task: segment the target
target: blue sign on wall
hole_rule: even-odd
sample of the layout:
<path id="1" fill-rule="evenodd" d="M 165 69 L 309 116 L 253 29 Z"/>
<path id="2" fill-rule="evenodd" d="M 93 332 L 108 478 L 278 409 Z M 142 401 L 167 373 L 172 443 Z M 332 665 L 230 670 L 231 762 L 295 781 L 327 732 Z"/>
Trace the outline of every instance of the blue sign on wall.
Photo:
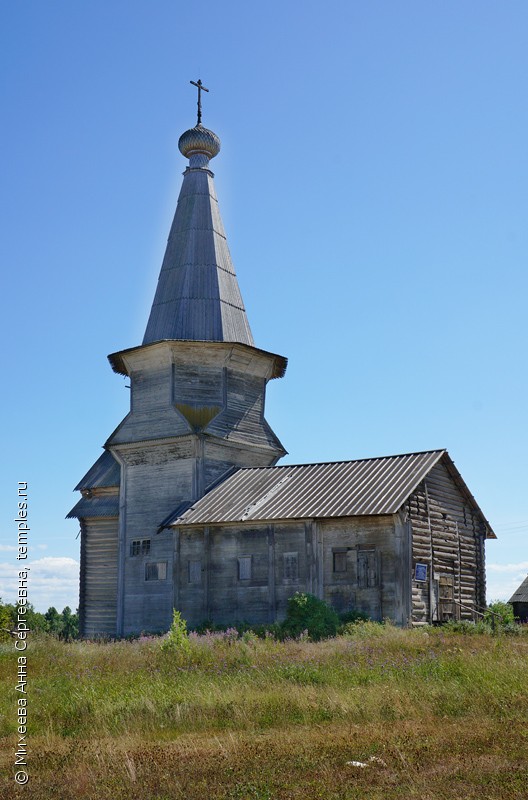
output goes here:
<path id="1" fill-rule="evenodd" d="M 415 568 L 415 580 L 423 582 L 427 581 L 427 564 L 416 563 Z"/>

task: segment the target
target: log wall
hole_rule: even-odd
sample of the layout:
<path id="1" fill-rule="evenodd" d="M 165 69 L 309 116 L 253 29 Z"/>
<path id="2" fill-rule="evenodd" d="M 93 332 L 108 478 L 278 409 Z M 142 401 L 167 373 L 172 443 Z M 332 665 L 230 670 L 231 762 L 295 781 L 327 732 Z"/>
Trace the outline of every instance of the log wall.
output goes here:
<path id="1" fill-rule="evenodd" d="M 412 556 L 413 564 L 412 599 L 412 622 L 425 623 L 454 618 L 471 619 L 475 617 L 473 609 L 485 605 L 485 579 L 484 546 L 485 529 L 474 511 L 468 498 L 464 496 L 444 464 L 440 462 L 430 472 L 427 477 L 407 501 L 405 507 L 412 524 Z M 427 565 L 427 581 L 418 581 L 414 579 L 416 563 Z M 442 595 L 452 594 L 453 603 L 442 602 Z"/>

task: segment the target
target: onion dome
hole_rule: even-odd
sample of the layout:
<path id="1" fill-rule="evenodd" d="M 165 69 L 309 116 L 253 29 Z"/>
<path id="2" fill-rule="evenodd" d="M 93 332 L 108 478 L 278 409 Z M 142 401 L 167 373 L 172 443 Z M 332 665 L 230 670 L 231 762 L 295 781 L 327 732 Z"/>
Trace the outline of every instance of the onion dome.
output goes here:
<path id="1" fill-rule="evenodd" d="M 219 137 L 215 133 L 198 123 L 195 127 L 188 130 L 181 135 L 178 144 L 179 150 L 185 157 L 189 158 L 191 167 L 206 167 L 209 160 L 217 155 L 221 146 Z"/>

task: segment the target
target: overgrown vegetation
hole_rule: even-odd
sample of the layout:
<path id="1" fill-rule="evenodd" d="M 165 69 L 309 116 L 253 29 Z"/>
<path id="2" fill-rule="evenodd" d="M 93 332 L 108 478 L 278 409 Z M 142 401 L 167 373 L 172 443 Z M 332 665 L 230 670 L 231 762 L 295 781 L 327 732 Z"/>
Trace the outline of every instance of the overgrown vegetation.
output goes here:
<path id="1" fill-rule="evenodd" d="M 304 636 L 283 640 L 234 629 L 205 633 L 187 632 L 181 619 L 175 618 L 171 634 L 110 643 L 62 641 L 48 635 L 33 635 L 28 648 L 31 800 L 79 798 L 154 800 L 220 800 L 266 798 L 275 800 L 434 799 L 524 800 L 528 778 L 528 692 L 528 634 L 523 625 L 518 636 L 482 633 L 470 636 L 445 628 L 406 630 L 370 622 L 347 623 L 346 634 L 314 643 Z M 7 800 L 20 794 L 12 779 L 15 747 L 16 655 L 10 642 L 1 646 L 0 707 L 3 743 L 0 795 Z M 352 760 L 368 764 L 364 769 L 352 766 Z"/>
<path id="2" fill-rule="evenodd" d="M 186 622 L 182 617 L 180 612 L 174 609 L 173 612 L 173 620 L 169 631 L 162 644 L 162 649 L 166 651 L 180 651 L 188 653 L 190 648 Z"/>
<path id="3" fill-rule="evenodd" d="M 79 621 L 77 613 L 73 613 L 70 607 L 66 606 L 60 614 L 52 605 L 45 614 L 36 611 L 29 602 L 26 606 L 25 619 L 30 630 L 35 633 L 47 633 L 68 641 L 79 637 Z M 11 637 L 11 632 L 16 627 L 18 614 L 17 607 L 13 604 L 5 604 L 0 598 L 0 642 L 7 642 Z"/>
<path id="4" fill-rule="evenodd" d="M 297 592 L 288 599 L 287 615 L 282 627 L 285 634 L 294 637 L 298 636 L 304 632 L 315 642 L 336 635 L 339 627 L 340 621 L 336 612 L 324 602 L 313 595 L 306 593 Z"/>

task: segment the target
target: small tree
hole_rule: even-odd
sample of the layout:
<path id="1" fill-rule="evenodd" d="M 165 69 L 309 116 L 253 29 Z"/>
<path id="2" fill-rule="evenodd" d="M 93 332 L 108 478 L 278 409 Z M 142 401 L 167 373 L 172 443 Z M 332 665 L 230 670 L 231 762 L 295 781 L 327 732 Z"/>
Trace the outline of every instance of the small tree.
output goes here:
<path id="1" fill-rule="evenodd" d="M 67 641 L 78 637 L 79 633 L 79 622 L 77 614 L 73 614 L 70 607 L 66 606 L 63 610 L 61 617 L 61 632 L 59 636 Z"/>
<path id="2" fill-rule="evenodd" d="M 11 638 L 10 633 L 13 627 L 12 622 L 12 618 L 14 610 L 14 606 L 3 603 L 0 598 L 0 642 L 6 642 Z"/>
<path id="3" fill-rule="evenodd" d="M 306 630 L 313 641 L 336 636 L 340 622 L 337 613 L 323 601 L 311 594 L 297 592 L 289 598 L 287 615 L 282 627 L 284 632 L 290 636 L 298 636 Z"/>
<path id="4" fill-rule="evenodd" d="M 167 636 L 162 645 L 162 650 L 173 650 L 188 653 L 190 649 L 190 646 L 187 629 L 187 623 L 182 617 L 180 612 L 175 609 L 173 611 L 173 620 Z"/>
<path id="5" fill-rule="evenodd" d="M 62 627 L 63 623 L 62 618 L 56 608 L 52 606 L 47 611 L 44 615 L 47 623 L 47 628 L 48 632 L 57 636 L 60 636 L 62 632 Z"/>
<path id="6" fill-rule="evenodd" d="M 20 617 L 19 606 L 12 604 L 4 604 L 0 599 L 0 641 L 7 641 L 10 637 L 10 632 L 16 628 Z M 25 622 L 31 632 L 39 631 L 41 632 L 48 631 L 47 622 L 44 615 L 36 611 L 31 603 L 27 603 L 22 607 L 26 610 L 23 613 Z"/>
<path id="7" fill-rule="evenodd" d="M 26 622 L 31 632 L 47 632 L 47 622 L 44 614 L 37 612 L 30 603 L 26 605 Z"/>

